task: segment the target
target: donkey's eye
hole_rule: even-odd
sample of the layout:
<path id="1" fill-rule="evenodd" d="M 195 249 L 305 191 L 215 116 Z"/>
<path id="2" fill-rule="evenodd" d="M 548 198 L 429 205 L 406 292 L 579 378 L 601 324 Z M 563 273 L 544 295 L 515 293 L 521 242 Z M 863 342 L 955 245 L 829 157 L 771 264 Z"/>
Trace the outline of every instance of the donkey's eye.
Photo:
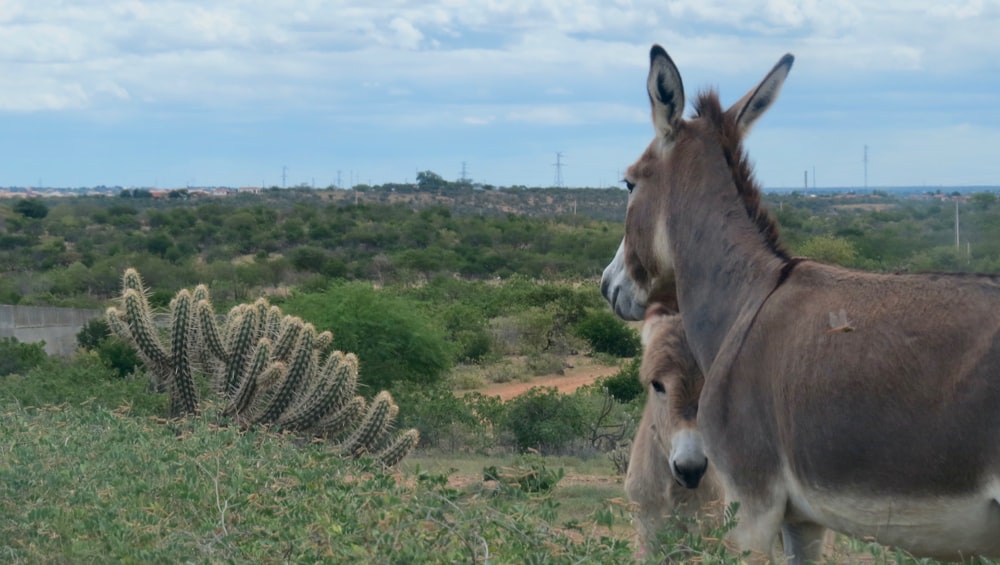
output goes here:
<path id="1" fill-rule="evenodd" d="M 635 187 L 635 183 L 632 182 L 626 179 L 623 179 L 624 184 L 625 183 L 627 190 L 631 193 Z"/>
<path id="2" fill-rule="evenodd" d="M 661 382 L 657 381 L 652 381 L 651 384 L 655 392 L 662 394 L 666 392 L 665 388 Z"/>

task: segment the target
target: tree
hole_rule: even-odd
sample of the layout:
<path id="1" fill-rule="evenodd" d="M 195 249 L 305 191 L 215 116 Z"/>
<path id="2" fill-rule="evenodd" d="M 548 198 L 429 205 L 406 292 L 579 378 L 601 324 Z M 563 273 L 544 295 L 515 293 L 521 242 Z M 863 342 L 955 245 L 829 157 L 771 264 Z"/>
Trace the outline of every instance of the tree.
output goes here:
<path id="1" fill-rule="evenodd" d="M 971 203 L 979 210 L 987 210 L 990 206 L 996 202 L 997 198 L 996 194 L 989 192 L 977 192 L 972 194 L 970 198 Z"/>
<path id="2" fill-rule="evenodd" d="M 39 219 L 45 218 L 48 214 L 49 210 L 43 201 L 39 198 L 31 198 L 29 199 L 19 199 L 13 206 L 13 210 L 26 218 Z"/>
<path id="3" fill-rule="evenodd" d="M 422 171 L 417 173 L 417 177 L 416 178 L 418 187 L 422 190 L 439 190 L 446 187 L 447 183 L 443 177 L 431 171 Z"/>

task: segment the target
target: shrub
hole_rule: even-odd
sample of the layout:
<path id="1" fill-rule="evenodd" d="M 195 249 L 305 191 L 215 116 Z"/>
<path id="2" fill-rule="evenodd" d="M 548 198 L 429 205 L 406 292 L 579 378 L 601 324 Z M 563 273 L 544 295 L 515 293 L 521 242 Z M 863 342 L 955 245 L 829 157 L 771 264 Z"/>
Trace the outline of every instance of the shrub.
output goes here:
<path id="1" fill-rule="evenodd" d="M 14 337 L 0 338 L 0 376 L 8 375 L 16 373 L 22 374 L 39 365 L 47 359 L 47 355 L 44 350 L 44 342 L 36 343 L 21 343 Z"/>
<path id="2" fill-rule="evenodd" d="M 598 381 L 598 385 L 605 388 L 612 397 L 617 401 L 623 403 L 628 403 L 638 397 L 644 392 L 639 377 L 639 369 L 641 362 L 641 358 L 636 357 L 624 365 L 619 372 L 614 375 L 605 378 Z"/>
<path id="3" fill-rule="evenodd" d="M 77 335 L 78 346 L 82 349 L 95 352 L 104 365 L 114 371 L 117 376 L 124 377 L 135 372 L 140 362 L 135 350 L 116 336 L 111 334 L 107 321 L 102 318 L 96 318 L 86 323 Z"/>
<path id="4" fill-rule="evenodd" d="M 160 415 L 164 412 L 166 402 L 162 395 L 148 394 L 148 381 L 144 378 L 132 378 L 120 379 L 109 369 L 95 353 L 81 351 L 66 359 L 53 357 L 20 375 L 10 375 L 0 381 L 0 398 L 15 398 L 23 406 L 34 406 L 89 403 L 109 409 L 115 409 L 128 405 L 130 413 L 142 416 Z"/>
<path id="5" fill-rule="evenodd" d="M 641 351 L 641 342 L 638 334 L 609 312 L 605 310 L 591 312 L 574 326 L 574 333 L 588 342 L 595 352 L 612 354 L 621 357 L 634 357 Z"/>
<path id="6" fill-rule="evenodd" d="M 319 330 L 330 330 L 334 336 L 334 346 L 338 349 L 355 352 L 360 362 L 360 380 L 371 391 L 386 389 L 400 391 L 414 384 L 425 386 L 440 381 L 451 366 L 452 354 L 450 346 L 436 326 L 428 322 L 425 316 L 410 302 L 377 290 L 365 283 L 345 283 L 332 285 L 323 293 L 295 295 L 284 303 L 285 311 L 308 316 Z"/>
<path id="7" fill-rule="evenodd" d="M 512 433 L 516 447 L 522 450 L 532 448 L 544 452 L 556 452 L 566 450 L 572 442 L 581 438 L 586 431 L 586 409 L 582 397 L 561 394 L 553 387 L 534 387 L 524 394 L 508 401 L 505 428 Z"/>
<path id="8" fill-rule="evenodd" d="M 442 447 L 454 452 L 466 449 L 476 450 L 487 446 L 486 428 L 474 413 L 472 407 L 443 385 L 429 388 L 398 392 L 396 397 L 402 407 L 399 416 L 399 425 L 405 428 L 416 428 L 420 433 L 420 445 L 427 447 Z"/>

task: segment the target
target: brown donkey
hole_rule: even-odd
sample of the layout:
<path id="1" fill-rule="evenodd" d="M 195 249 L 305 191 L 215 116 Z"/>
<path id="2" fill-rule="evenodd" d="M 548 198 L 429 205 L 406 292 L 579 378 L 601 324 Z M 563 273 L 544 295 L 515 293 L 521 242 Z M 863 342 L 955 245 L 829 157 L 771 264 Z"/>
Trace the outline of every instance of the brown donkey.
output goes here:
<path id="1" fill-rule="evenodd" d="M 656 137 L 625 177 L 630 192 L 624 240 L 602 279 L 602 292 L 623 319 L 641 318 L 648 298 L 673 288 L 690 349 L 706 376 L 697 419 L 709 458 L 723 484 L 727 502 L 739 501 L 738 524 L 727 541 L 765 557 L 780 530 L 791 563 L 817 559 L 825 527 L 899 547 L 921 556 L 958 560 L 975 556 L 1000 557 L 1000 277 L 948 274 L 900 275 L 866 273 L 790 257 L 779 242 L 776 225 L 760 202 L 760 193 L 740 141 L 775 99 L 792 65 L 792 55 L 785 55 L 760 83 L 725 111 L 713 91 L 698 96 L 693 118 L 682 118 L 685 100 L 680 74 L 663 48 L 654 45 L 647 85 Z"/>
<path id="2" fill-rule="evenodd" d="M 640 369 L 640 379 L 647 392 L 645 408 L 634 439 L 624 486 L 628 498 L 635 506 L 634 522 L 638 537 L 641 553 L 658 550 L 658 538 L 668 524 L 682 529 L 686 524 L 684 519 L 706 520 L 714 526 L 721 515 L 722 491 L 714 472 L 708 464 L 697 422 L 698 399 L 705 379 L 687 345 L 679 316 L 670 314 L 659 303 L 648 307 L 642 333 L 643 353 Z"/>

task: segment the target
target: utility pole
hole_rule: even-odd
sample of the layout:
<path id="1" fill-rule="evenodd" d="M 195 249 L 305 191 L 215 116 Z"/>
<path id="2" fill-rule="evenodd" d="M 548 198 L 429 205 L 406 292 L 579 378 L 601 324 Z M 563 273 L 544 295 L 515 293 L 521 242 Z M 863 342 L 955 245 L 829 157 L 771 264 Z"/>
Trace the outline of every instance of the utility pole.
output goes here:
<path id="1" fill-rule="evenodd" d="M 954 223 L 955 227 L 955 239 L 956 251 L 960 251 L 960 233 L 959 210 L 959 202 L 956 198 L 955 203 L 955 219 Z"/>
<path id="2" fill-rule="evenodd" d="M 804 187 L 807 191 L 809 187 L 809 182 L 808 171 L 804 171 Z"/>
<path id="3" fill-rule="evenodd" d="M 812 169 L 812 184 L 814 191 L 816 188 L 816 177 L 815 166 L 813 166 Z"/>
<path id="4" fill-rule="evenodd" d="M 341 170 L 338 169 L 337 174 L 337 188 L 341 188 Z"/>
<path id="5" fill-rule="evenodd" d="M 867 190 L 868 186 L 868 146 L 864 144 L 864 154 L 863 158 L 864 168 L 864 189 Z"/>
<path id="6" fill-rule="evenodd" d="M 557 187 L 562 187 L 562 169 L 563 165 L 562 160 L 562 152 L 556 152 L 556 163 L 552 164 L 556 168 L 555 185 Z"/>
<path id="7" fill-rule="evenodd" d="M 286 188 L 286 179 L 288 167 L 283 165 L 282 170 L 282 188 Z"/>

